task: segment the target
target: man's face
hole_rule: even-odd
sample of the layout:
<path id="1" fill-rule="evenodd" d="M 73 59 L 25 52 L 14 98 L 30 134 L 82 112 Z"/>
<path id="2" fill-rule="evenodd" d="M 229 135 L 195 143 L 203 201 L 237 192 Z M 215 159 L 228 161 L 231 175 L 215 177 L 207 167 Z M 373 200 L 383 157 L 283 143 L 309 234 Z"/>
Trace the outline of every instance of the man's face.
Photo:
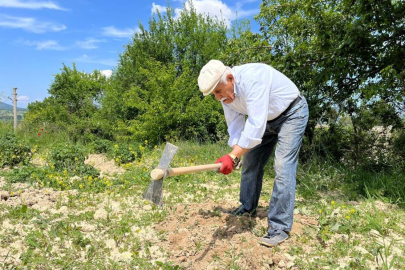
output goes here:
<path id="1" fill-rule="evenodd" d="M 220 82 L 212 92 L 217 100 L 220 101 L 225 102 L 223 103 L 228 104 L 232 103 L 235 98 L 234 89 L 234 78 L 232 74 L 227 75 L 227 84 L 224 84 Z"/>

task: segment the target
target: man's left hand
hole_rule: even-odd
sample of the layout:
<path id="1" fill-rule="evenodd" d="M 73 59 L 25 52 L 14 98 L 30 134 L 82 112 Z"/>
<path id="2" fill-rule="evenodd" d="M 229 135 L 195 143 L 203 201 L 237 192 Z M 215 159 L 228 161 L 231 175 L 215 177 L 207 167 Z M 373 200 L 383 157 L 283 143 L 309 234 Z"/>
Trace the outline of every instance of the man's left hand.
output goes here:
<path id="1" fill-rule="evenodd" d="M 235 165 L 233 160 L 229 154 L 227 154 L 217 160 L 215 163 L 222 163 L 222 165 L 219 171 L 225 175 L 227 175 L 231 173 Z"/>

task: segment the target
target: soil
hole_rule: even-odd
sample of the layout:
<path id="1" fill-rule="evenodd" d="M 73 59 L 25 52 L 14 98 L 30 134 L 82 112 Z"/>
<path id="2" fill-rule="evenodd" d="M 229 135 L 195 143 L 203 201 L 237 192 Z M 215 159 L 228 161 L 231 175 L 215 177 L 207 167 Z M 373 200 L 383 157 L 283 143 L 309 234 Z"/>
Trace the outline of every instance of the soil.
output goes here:
<path id="1" fill-rule="evenodd" d="M 101 154 L 90 154 L 88 158 L 85 161 L 86 164 L 89 164 L 94 167 L 100 171 L 101 176 L 106 175 L 113 174 L 117 173 L 118 175 L 126 171 L 123 168 L 119 167 L 115 164 L 114 160 L 108 160 L 105 155 Z"/>
<path id="2" fill-rule="evenodd" d="M 161 246 L 166 250 L 170 250 L 169 260 L 188 269 L 221 269 L 225 265 L 232 265 L 231 259 L 238 266 L 242 265 L 247 269 L 294 269 L 294 257 L 287 254 L 290 246 L 296 245 L 297 239 L 303 232 L 303 226 L 317 226 L 317 220 L 307 216 L 295 215 L 295 221 L 289 238 L 276 249 L 266 247 L 259 244 L 258 239 L 263 236 L 267 228 L 267 208 L 260 206 L 256 217 L 245 216 L 239 217 L 223 212 L 235 208 L 229 200 L 218 203 L 207 201 L 200 204 L 178 205 L 170 212 L 170 216 L 163 223 L 155 225 L 155 229 L 166 233 L 166 241 L 162 241 Z M 234 254 L 234 258 L 228 254 Z"/>

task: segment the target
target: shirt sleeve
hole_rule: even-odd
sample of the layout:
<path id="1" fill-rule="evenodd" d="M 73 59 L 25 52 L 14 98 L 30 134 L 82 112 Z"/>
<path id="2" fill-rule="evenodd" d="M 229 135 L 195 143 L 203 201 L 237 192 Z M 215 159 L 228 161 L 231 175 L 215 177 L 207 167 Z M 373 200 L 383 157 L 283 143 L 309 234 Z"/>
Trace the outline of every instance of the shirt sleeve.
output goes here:
<path id="1" fill-rule="evenodd" d="M 243 148 L 250 149 L 261 143 L 266 128 L 267 120 L 267 116 L 269 108 L 270 85 L 269 78 L 265 81 L 260 81 L 252 80 L 248 82 L 245 86 L 246 92 L 246 102 L 248 113 L 248 117 L 245 124 L 239 140 L 237 144 Z"/>
<path id="2" fill-rule="evenodd" d="M 229 136 L 228 145 L 232 148 L 236 143 L 237 145 L 245 125 L 245 115 L 239 113 L 235 111 L 230 109 L 229 107 L 224 104 L 223 103 L 223 108 L 226 121 L 228 129 Z"/>

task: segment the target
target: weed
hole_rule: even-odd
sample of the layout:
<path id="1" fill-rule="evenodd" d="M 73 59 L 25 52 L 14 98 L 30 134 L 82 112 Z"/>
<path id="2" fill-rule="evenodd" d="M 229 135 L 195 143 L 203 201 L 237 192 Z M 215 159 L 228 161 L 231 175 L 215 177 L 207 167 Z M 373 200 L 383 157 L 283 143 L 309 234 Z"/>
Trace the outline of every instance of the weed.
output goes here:
<path id="1" fill-rule="evenodd" d="M 7 166 L 25 165 L 29 163 L 33 154 L 31 148 L 27 145 L 19 141 L 17 137 L 12 133 L 6 133 L 4 134 L 0 134 L 0 168 Z"/>

